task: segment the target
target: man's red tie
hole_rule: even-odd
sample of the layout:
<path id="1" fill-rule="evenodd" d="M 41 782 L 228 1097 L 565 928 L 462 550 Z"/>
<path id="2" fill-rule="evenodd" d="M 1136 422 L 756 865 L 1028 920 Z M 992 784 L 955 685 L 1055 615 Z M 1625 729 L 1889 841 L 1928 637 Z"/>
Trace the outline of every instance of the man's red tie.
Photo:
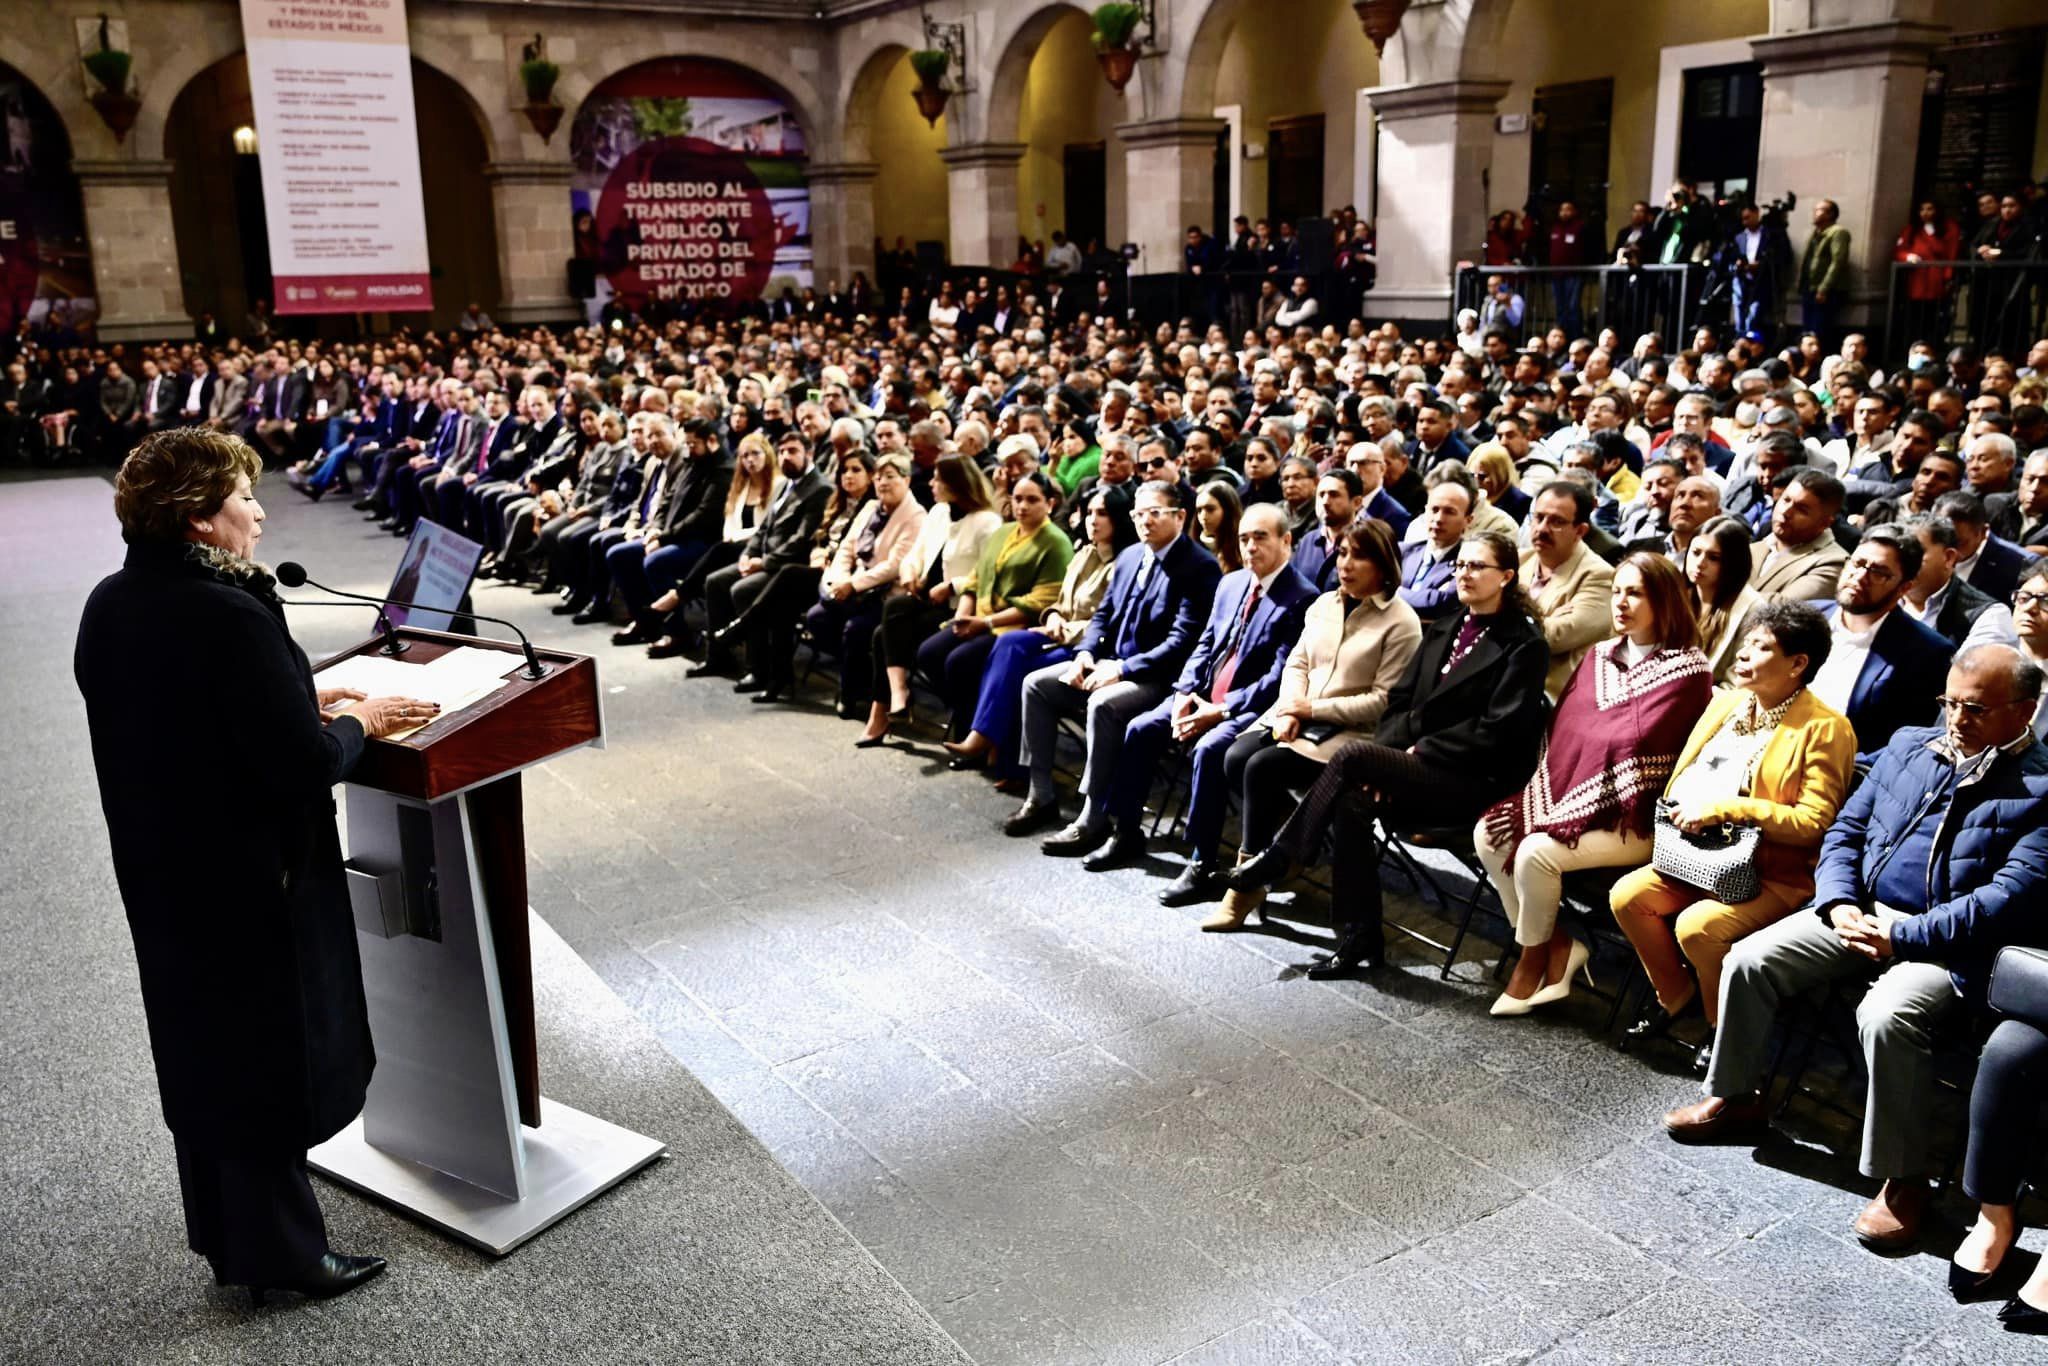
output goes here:
<path id="1" fill-rule="evenodd" d="M 1229 692 L 1241 655 L 1241 649 L 1248 622 L 1259 599 L 1262 585 L 1255 581 L 1246 597 L 1232 637 L 1231 650 L 1216 673 L 1210 692 L 1210 701 L 1222 704 Z"/>

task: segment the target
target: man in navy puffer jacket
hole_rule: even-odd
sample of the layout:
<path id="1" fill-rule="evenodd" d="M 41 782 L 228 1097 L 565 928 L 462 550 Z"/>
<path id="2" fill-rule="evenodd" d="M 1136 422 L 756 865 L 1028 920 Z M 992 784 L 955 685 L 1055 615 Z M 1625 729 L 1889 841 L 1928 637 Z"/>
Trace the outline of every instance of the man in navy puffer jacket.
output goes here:
<path id="1" fill-rule="evenodd" d="M 1908 727 L 1894 733 L 1822 842 L 1812 906 L 1747 938 L 1729 956 L 1723 982 L 1719 1032 L 1706 1085 L 1708 1100 L 1668 1113 L 1665 1127 L 1680 1142 L 1756 1136 L 1764 1129 L 1766 1102 L 1758 1093 L 1772 1020 L 1781 1001 L 1836 978 L 1875 975 L 1856 1012 L 1869 1077 L 1860 1170 L 1886 1184 L 1854 1225 L 1866 1246 L 1895 1251 L 1916 1241 L 1933 1165 L 1928 1149 L 1934 1042 L 1943 1027 L 1982 1009 L 1993 959 L 2008 944 L 2048 947 L 2048 750 L 2035 740 L 2030 723 L 2044 684 L 2042 670 L 2006 645 L 1982 645 L 1963 653 L 1947 674 L 1944 727 Z"/>

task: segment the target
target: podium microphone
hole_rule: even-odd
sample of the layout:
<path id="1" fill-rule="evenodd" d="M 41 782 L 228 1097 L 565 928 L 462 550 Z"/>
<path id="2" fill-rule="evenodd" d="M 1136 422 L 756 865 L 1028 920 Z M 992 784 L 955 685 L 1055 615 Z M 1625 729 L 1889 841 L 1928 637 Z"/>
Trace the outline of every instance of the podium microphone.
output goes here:
<path id="1" fill-rule="evenodd" d="M 307 584 L 338 597 L 368 604 L 378 608 L 380 626 L 386 636 L 382 653 L 389 655 L 401 654 L 408 646 L 398 640 L 384 608 L 394 606 L 423 611 L 444 611 L 448 609 L 393 599 L 383 599 L 336 589 L 312 579 L 298 562 L 286 561 L 277 566 L 275 576 L 278 582 L 287 588 L 296 588 Z M 526 661 L 522 676 L 530 680 L 539 680 L 552 671 L 541 663 L 528 637 L 516 624 L 504 619 L 468 612 L 459 612 L 455 614 L 503 626 L 517 636 Z"/>

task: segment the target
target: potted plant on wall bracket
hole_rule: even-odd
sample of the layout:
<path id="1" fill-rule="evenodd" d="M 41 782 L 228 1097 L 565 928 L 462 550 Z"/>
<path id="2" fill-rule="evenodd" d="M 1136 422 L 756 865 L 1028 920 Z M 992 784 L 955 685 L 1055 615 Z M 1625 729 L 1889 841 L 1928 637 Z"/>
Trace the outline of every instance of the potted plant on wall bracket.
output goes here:
<path id="1" fill-rule="evenodd" d="M 1094 29 L 1092 39 L 1099 62 L 1110 85 L 1119 93 L 1124 90 L 1134 73 L 1139 51 L 1132 41 L 1136 28 L 1146 14 L 1142 4 L 1119 1 L 1097 5 L 1092 14 Z"/>
<path id="2" fill-rule="evenodd" d="M 928 126 L 935 126 L 936 120 L 943 112 L 952 92 L 943 84 L 950 65 L 950 54 L 942 49 L 922 49 L 909 52 L 908 60 L 919 82 L 912 94 L 919 112 L 927 121 Z"/>
<path id="3" fill-rule="evenodd" d="M 1353 0 L 1353 7 L 1369 40 L 1373 43 L 1376 53 L 1383 57 L 1385 43 L 1398 32 L 1403 16 L 1410 6 L 1410 0 Z"/>
<path id="4" fill-rule="evenodd" d="M 99 49 L 82 56 L 83 65 L 99 87 L 89 95 L 88 99 L 120 143 L 136 121 L 141 102 L 129 89 L 129 79 L 132 67 L 132 53 L 112 47 L 107 17 L 100 17 Z"/>
<path id="5" fill-rule="evenodd" d="M 564 110 L 551 98 L 562 70 L 559 65 L 545 58 L 542 38 L 537 34 L 534 41 L 525 47 L 518 72 L 528 100 L 521 111 L 547 144 L 563 117 Z"/>

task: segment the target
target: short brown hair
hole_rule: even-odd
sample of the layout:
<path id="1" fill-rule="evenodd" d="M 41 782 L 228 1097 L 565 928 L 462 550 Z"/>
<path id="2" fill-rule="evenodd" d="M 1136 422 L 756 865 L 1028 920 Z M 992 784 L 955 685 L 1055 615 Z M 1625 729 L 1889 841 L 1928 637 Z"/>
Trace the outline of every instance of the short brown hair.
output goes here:
<path id="1" fill-rule="evenodd" d="M 125 459 L 115 480 L 115 509 L 125 542 L 176 542 L 186 540 L 189 518 L 215 515 L 245 475 L 253 486 L 263 470 L 261 459 L 245 441 L 235 435 L 199 427 L 170 428 L 147 436 Z"/>

